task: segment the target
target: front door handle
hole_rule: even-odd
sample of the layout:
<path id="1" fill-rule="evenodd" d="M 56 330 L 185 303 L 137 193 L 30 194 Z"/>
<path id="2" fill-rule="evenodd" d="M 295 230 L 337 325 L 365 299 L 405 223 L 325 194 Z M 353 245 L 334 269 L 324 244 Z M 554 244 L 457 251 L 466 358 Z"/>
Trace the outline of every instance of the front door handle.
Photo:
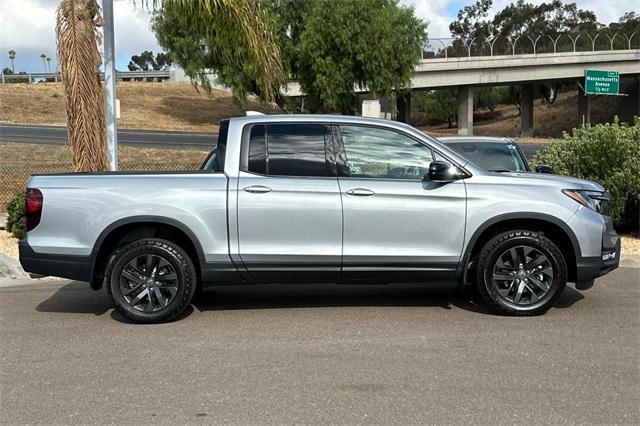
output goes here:
<path id="1" fill-rule="evenodd" d="M 259 185 L 255 185 L 253 186 L 246 187 L 245 186 L 244 191 L 251 193 L 258 193 L 256 194 L 263 193 L 267 193 L 272 191 L 272 189 L 264 186 Z"/>
<path id="2" fill-rule="evenodd" d="M 362 188 L 356 188 L 348 190 L 345 192 L 349 195 L 356 196 L 371 196 L 375 195 L 375 192 L 368 189 Z"/>

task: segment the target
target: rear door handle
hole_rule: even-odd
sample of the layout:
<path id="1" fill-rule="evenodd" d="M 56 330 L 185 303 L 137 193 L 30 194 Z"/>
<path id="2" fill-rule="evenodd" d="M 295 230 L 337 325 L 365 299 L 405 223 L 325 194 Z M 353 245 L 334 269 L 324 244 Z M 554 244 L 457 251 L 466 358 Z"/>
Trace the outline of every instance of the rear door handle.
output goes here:
<path id="1" fill-rule="evenodd" d="M 372 196 L 376 193 L 368 189 L 362 188 L 355 188 L 353 189 L 348 190 L 345 192 L 349 195 L 356 196 Z"/>
<path id="2" fill-rule="evenodd" d="M 272 191 L 272 189 L 264 186 L 259 185 L 255 185 L 253 186 L 246 187 L 245 186 L 244 191 L 251 193 L 267 193 Z"/>

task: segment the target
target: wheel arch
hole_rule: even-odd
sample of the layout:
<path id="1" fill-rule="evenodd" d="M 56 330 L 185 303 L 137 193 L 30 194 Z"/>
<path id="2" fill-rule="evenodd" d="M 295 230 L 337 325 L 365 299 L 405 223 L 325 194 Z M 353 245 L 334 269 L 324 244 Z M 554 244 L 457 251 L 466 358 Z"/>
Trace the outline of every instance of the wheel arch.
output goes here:
<path id="1" fill-rule="evenodd" d="M 92 250 L 91 278 L 90 287 L 95 290 L 102 288 L 102 279 L 108 263 L 110 254 L 117 248 L 127 243 L 138 239 L 155 237 L 169 240 L 181 246 L 192 259 L 199 279 L 200 280 L 205 259 L 204 252 L 200 243 L 193 231 L 183 223 L 174 219 L 161 216 L 143 215 L 121 219 L 112 223 L 103 230 L 98 237 Z"/>
<path id="2" fill-rule="evenodd" d="M 541 232 L 550 237 L 565 255 L 565 259 L 567 263 L 568 281 L 574 282 L 577 274 L 577 261 L 581 256 L 579 243 L 575 234 L 567 224 L 559 218 L 546 214 L 526 212 L 528 213 L 511 213 L 499 215 L 488 220 L 478 227 L 469 240 L 458 268 L 457 275 L 463 284 L 468 282 L 467 275 L 470 268 L 477 255 L 486 242 L 498 232 L 515 229 L 523 229 Z"/>

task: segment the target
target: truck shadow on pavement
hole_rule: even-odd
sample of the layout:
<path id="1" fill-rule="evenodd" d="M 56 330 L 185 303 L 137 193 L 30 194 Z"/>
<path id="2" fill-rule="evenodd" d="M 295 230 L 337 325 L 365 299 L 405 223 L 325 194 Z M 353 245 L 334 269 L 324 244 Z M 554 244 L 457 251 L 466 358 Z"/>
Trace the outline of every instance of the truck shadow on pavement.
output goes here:
<path id="1" fill-rule="evenodd" d="M 195 309 L 202 312 L 232 310 L 304 308 L 333 307 L 420 307 L 450 310 L 454 307 L 480 314 L 495 315 L 484 303 L 476 292 L 471 290 L 460 291 L 456 285 L 443 284 L 418 285 L 414 284 L 370 285 L 338 285 L 332 284 L 304 285 L 289 284 L 285 285 L 225 286 L 217 287 L 211 291 L 196 295 L 193 302 Z M 50 297 L 35 308 L 40 312 L 104 315 L 112 309 L 113 305 L 104 288 L 99 291 L 92 291 L 85 282 L 72 282 L 61 287 Z M 563 294 L 555 304 L 555 308 L 568 308 L 585 297 L 568 285 Z M 114 310 L 111 315 L 116 321 L 129 322 Z M 193 312 L 193 308 L 187 310 L 181 318 L 187 317 Z"/>

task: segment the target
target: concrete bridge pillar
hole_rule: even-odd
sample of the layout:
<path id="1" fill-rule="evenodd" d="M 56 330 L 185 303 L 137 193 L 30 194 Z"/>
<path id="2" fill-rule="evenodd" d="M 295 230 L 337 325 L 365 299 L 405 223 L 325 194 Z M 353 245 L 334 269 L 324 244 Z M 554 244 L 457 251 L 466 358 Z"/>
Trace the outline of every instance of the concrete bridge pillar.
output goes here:
<path id="1" fill-rule="evenodd" d="M 473 135 L 473 88 L 470 86 L 458 86 L 458 113 L 457 118 L 458 134 L 461 135 L 469 136 Z"/>
<path id="2" fill-rule="evenodd" d="M 587 96 L 582 88 L 578 88 L 578 101 L 579 123 L 580 125 L 590 123 L 590 114 L 591 110 L 590 106 L 589 97 Z"/>
<path id="3" fill-rule="evenodd" d="M 533 137 L 533 126 L 534 94 L 533 84 L 525 84 L 521 86 L 521 126 L 520 135 L 526 137 Z"/>
<path id="4" fill-rule="evenodd" d="M 404 91 L 398 92 L 396 96 L 397 102 L 397 111 L 398 109 L 397 117 L 397 121 L 405 123 L 409 123 L 411 115 L 411 90 Z"/>

